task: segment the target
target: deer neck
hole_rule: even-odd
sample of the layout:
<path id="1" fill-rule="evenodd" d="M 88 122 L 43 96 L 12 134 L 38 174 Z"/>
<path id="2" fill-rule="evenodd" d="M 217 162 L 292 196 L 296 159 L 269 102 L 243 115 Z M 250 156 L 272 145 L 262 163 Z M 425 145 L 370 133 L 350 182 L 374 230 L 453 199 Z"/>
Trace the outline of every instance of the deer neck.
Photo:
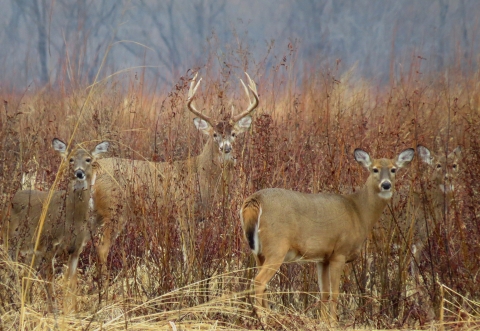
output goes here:
<path id="1" fill-rule="evenodd" d="M 449 202 L 450 201 L 453 199 L 453 190 L 449 190 L 445 191 L 443 188 L 443 184 L 442 187 L 437 187 L 437 189 L 436 190 L 432 190 L 430 194 L 433 201 L 435 202 L 442 203 L 445 201 Z"/>
<path id="2" fill-rule="evenodd" d="M 79 222 L 86 221 L 90 204 L 91 195 L 92 179 L 88 177 L 85 181 L 74 180 L 70 183 L 69 192 L 67 199 L 66 211 L 67 213 L 67 220 L 74 223 Z"/>
<path id="3" fill-rule="evenodd" d="M 232 155 L 225 157 L 223 153 L 221 153 L 217 145 L 211 137 L 207 142 L 203 149 L 202 153 L 198 156 L 197 163 L 197 169 L 202 170 L 206 172 L 211 175 L 216 175 L 216 178 L 222 174 L 225 176 L 229 176 L 230 170 L 234 164 L 234 160 Z"/>
<path id="4" fill-rule="evenodd" d="M 373 177 L 370 176 L 367 180 L 363 187 L 358 191 L 348 196 L 353 202 L 358 212 L 362 228 L 366 230 L 366 233 L 370 233 L 370 232 L 375 224 L 380 218 L 384 210 L 387 205 L 389 200 L 380 197 L 375 187 L 377 184 L 373 182 Z"/>

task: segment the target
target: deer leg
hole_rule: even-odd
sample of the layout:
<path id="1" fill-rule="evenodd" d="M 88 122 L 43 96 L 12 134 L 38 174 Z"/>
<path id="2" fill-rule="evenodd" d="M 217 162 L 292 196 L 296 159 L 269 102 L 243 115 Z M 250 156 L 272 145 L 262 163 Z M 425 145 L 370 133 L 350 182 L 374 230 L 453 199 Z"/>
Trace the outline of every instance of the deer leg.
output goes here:
<path id="1" fill-rule="evenodd" d="M 77 277 L 77 272 L 76 272 L 81 251 L 81 250 L 76 250 L 71 254 L 69 256 L 68 265 L 67 263 L 68 269 L 66 275 L 67 286 L 68 290 L 68 295 L 64 296 L 70 300 L 66 300 L 65 299 L 65 308 L 67 312 L 70 309 L 69 305 L 71 304 L 75 310 L 76 304 L 76 299 Z M 66 303 L 68 301 L 68 305 Z M 68 310 L 67 309 L 68 306 Z"/>
<path id="2" fill-rule="evenodd" d="M 68 266 L 67 279 L 67 280 L 69 284 L 69 288 L 75 291 L 76 287 L 77 279 L 77 275 L 76 271 L 78 266 L 79 256 L 81 252 L 80 250 L 77 250 L 69 256 Z"/>
<path id="3" fill-rule="evenodd" d="M 47 253 L 45 256 L 47 266 L 46 267 L 46 272 L 45 276 L 47 293 L 48 301 L 48 312 L 52 313 L 54 310 L 54 304 L 55 300 L 53 283 L 54 277 L 54 259 L 53 261 L 54 254 Z M 40 257 L 39 256 L 39 260 L 34 264 L 40 263 Z M 37 269 L 39 268 L 34 268 Z"/>
<path id="4" fill-rule="evenodd" d="M 339 293 L 340 281 L 341 274 L 343 270 L 345 263 L 345 256 L 338 256 L 329 262 L 329 272 L 331 288 L 330 302 L 330 321 L 336 324 L 338 319 L 337 314 L 337 306 Z"/>
<path id="5" fill-rule="evenodd" d="M 112 241 L 116 238 L 117 232 L 116 227 L 118 227 L 118 224 L 114 224 L 111 218 L 105 221 L 100 242 L 97 248 L 97 253 L 99 260 L 98 272 L 98 276 L 100 287 L 108 288 L 109 280 L 107 261 L 108 255 L 112 245 Z M 103 278 L 105 275 L 105 285 L 103 282 Z"/>
<path id="6" fill-rule="evenodd" d="M 255 259 L 257 268 L 258 268 L 262 267 L 265 261 L 265 257 L 262 255 L 258 255 L 254 254 Z"/>
<path id="7" fill-rule="evenodd" d="M 283 261 L 285 254 L 281 256 L 271 257 L 265 259 L 263 264 L 260 268 L 260 270 L 254 280 L 255 293 L 256 299 L 256 304 L 265 308 L 268 308 L 267 297 L 266 292 L 265 294 L 266 285 L 276 273 L 280 267 Z"/>
<path id="8" fill-rule="evenodd" d="M 328 301 L 331 294 L 330 271 L 328 262 L 317 262 L 317 275 L 320 294 L 320 310 L 319 310 L 321 318 L 325 318 L 327 313 L 326 305 L 328 304 Z"/>
<path id="9" fill-rule="evenodd" d="M 104 230 L 97 248 L 97 252 L 99 259 L 100 264 L 102 265 L 106 265 L 107 259 L 111 244 L 111 240 L 112 230 L 110 224 L 105 224 L 104 226 Z"/>
<path id="10" fill-rule="evenodd" d="M 413 255 L 413 259 L 411 262 L 411 272 L 415 281 L 417 285 L 419 285 L 420 277 L 420 271 L 418 267 L 423 249 L 424 245 L 422 241 L 418 239 L 418 241 L 414 243 L 411 247 Z"/>
<path id="11" fill-rule="evenodd" d="M 98 267 L 97 274 L 100 288 L 101 286 L 102 288 L 103 279 L 103 275 L 105 275 L 107 280 L 108 280 L 108 276 L 106 271 L 107 269 L 107 259 L 110 247 L 110 238 L 108 235 L 108 238 L 103 237 L 97 248 L 97 253 L 99 261 L 98 262 Z"/>

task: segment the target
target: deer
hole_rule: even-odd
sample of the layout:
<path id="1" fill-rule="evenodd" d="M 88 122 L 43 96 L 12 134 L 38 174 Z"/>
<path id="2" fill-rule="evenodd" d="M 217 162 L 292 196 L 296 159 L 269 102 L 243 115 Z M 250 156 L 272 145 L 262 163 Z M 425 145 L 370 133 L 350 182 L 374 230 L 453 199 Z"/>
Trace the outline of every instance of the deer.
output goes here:
<path id="1" fill-rule="evenodd" d="M 411 230 L 413 235 L 411 249 L 414 260 L 411 261 L 411 267 L 414 277 L 418 279 L 418 271 L 416 266 L 419 262 L 426 243 L 428 239 L 427 223 L 430 218 L 436 221 L 442 220 L 446 214 L 446 207 L 452 203 L 459 173 L 459 164 L 461 161 L 461 147 L 457 146 L 453 151 L 448 154 L 442 149 L 437 153 L 433 153 L 426 147 L 422 145 L 417 145 L 417 152 L 419 159 L 429 167 L 430 175 L 427 181 L 431 184 L 431 188 L 424 193 L 418 192 L 413 192 L 412 196 L 413 210 L 412 214 L 402 217 L 402 229 L 405 234 Z"/>
<path id="2" fill-rule="evenodd" d="M 233 154 L 233 147 L 236 137 L 249 129 L 252 121 L 251 113 L 258 107 L 259 99 L 255 82 L 246 74 L 248 81 L 247 85 L 240 79 L 249 102 L 247 108 L 236 115 L 231 114 L 229 118 L 217 120 L 202 113 L 194 104 L 196 93 L 202 79 L 197 80 L 198 72 L 191 81 L 186 104 L 189 111 L 196 116 L 193 120 L 195 127 L 209 138 L 200 154 L 185 160 L 179 160 L 172 163 L 166 162 L 153 162 L 112 157 L 98 160 L 101 169 L 96 183 L 94 212 L 97 218 L 97 225 L 104 227 L 97 249 L 100 264 L 105 265 L 112 243 L 125 226 L 132 205 L 131 202 L 140 191 L 146 192 L 149 197 L 158 197 L 158 204 L 163 203 L 165 194 L 185 194 L 182 190 L 188 181 L 193 177 L 199 188 L 198 209 L 202 210 L 206 208 L 222 188 L 224 183 L 230 182 L 235 162 Z M 184 225 L 181 232 L 186 232 L 190 230 Z M 122 208 L 111 208 L 116 204 L 120 204 Z M 253 95 L 253 101 L 250 97 L 250 91 Z"/>
<path id="3" fill-rule="evenodd" d="M 33 266 L 36 270 L 44 259 L 46 263 L 47 294 L 50 302 L 49 311 L 52 307 L 53 289 L 52 281 L 54 275 L 53 260 L 57 254 L 66 253 L 68 257 L 68 271 L 65 277 L 70 284 L 76 285 L 76 271 L 80 255 L 93 232 L 89 218 L 93 187 L 95 180 L 95 163 L 97 156 L 107 151 L 109 143 L 105 142 L 99 143 L 90 153 L 77 145 L 71 152 L 67 152 L 67 145 L 56 137 L 52 142 L 53 149 L 59 153 L 61 157 L 69 162 L 69 181 L 67 190 L 54 191 L 50 201 L 48 192 L 35 190 L 20 190 L 16 192 L 4 214 L 3 241 L 13 260 L 18 260 L 19 254 L 26 255 L 31 262 L 33 257 Z M 48 208 L 43 226 L 40 222 L 43 208 Z M 37 239 L 39 235 L 38 246 Z"/>
<path id="4" fill-rule="evenodd" d="M 267 188 L 256 192 L 245 199 L 240 210 L 240 218 L 246 240 L 255 258 L 258 272 L 254 279 L 254 290 L 256 307 L 267 307 L 266 285 L 284 262 L 303 262 L 310 261 L 316 263 L 319 288 L 322 303 L 328 304 L 329 318 L 335 324 L 337 320 L 337 304 L 341 273 L 346 263 L 354 261 L 359 255 L 361 247 L 393 195 L 396 172 L 410 163 L 415 155 L 414 149 L 405 149 L 394 159 L 373 159 L 364 150 L 357 148 L 354 152 L 355 160 L 370 172 L 369 176 L 362 188 L 355 192 L 347 195 L 323 193 L 310 194 L 279 188 Z M 320 311 L 322 316 L 326 307 L 322 305 Z"/>

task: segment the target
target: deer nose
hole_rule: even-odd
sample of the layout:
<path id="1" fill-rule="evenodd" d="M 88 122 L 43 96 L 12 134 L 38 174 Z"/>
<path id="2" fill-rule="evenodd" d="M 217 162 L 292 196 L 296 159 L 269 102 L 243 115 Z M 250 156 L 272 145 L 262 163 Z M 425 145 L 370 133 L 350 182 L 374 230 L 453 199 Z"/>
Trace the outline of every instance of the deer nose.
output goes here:
<path id="1" fill-rule="evenodd" d="M 75 176 L 77 179 L 84 180 L 86 177 L 85 172 L 81 169 L 79 169 L 75 171 Z"/>
<path id="2" fill-rule="evenodd" d="M 232 151 L 232 147 L 229 145 L 225 145 L 221 147 L 222 151 L 226 154 L 230 153 Z"/>
<path id="3" fill-rule="evenodd" d="M 381 187 L 382 189 L 387 191 L 391 189 L 392 185 L 391 182 L 387 181 L 385 181 L 381 183 Z"/>

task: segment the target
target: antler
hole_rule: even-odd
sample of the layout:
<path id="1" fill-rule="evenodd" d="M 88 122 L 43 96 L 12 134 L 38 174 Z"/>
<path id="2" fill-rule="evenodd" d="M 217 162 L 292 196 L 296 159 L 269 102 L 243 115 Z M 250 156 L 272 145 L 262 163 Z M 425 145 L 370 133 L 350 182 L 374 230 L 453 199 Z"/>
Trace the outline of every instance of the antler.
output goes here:
<path id="1" fill-rule="evenodd" d="M 194 97 L 198 87 L 202 79 L 201 77 L 198 82 L 198 83 L 195 84 L 198 73 L 198 71 L 193 78 L 189 89 L 187 101 L 187 106 L 190 111 L 197 116 L 201 118 L 209 123 L 211 123 L 211 119 L 207 116 L 198 111 L 193 104 Z"/>
<path id="2" fill-rule="evenodd" d="M 239 121 L 241 119 L 246 116 L 258 107 L 259 101 L 259 99 L 255 82 L 251 79 L 249 75 L 245 72 L 246 75 L 248 79 L 248 88 L 244 83 L 242 79 L 240 79 L 249 100 L 249 105 L 247 109 L 241 113 L 237 115 L 232 117 L 232 121 L 235 122 Z M 251 102 L 250 98 L 250 94 L 248 89 L 253 93 L 255 99 L 253 103 Z"/>

